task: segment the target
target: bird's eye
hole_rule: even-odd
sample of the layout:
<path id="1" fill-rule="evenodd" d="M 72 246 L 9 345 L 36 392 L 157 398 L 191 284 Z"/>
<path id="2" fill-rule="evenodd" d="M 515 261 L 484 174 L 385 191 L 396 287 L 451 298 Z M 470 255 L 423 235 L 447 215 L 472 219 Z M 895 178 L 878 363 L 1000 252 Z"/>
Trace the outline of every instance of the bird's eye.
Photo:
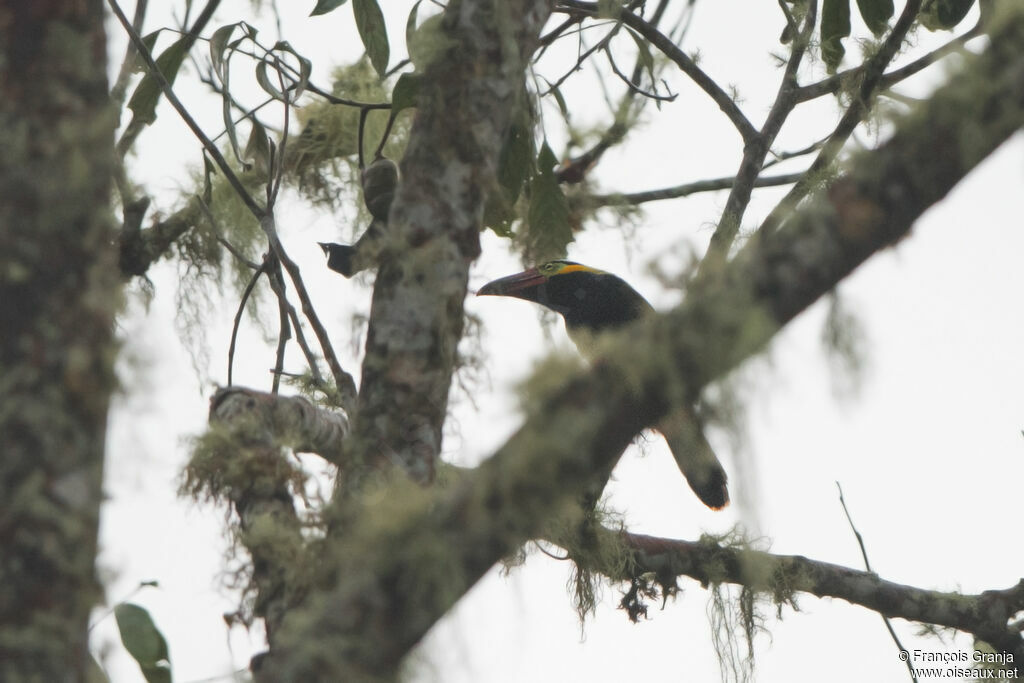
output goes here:
<path id="1" fill-rule="evenodd" d="M 553 273 L 556 269 L 556 265 L 549 262 L 541 265 L 539 269 L 542 273 L 547 274 Z"/>

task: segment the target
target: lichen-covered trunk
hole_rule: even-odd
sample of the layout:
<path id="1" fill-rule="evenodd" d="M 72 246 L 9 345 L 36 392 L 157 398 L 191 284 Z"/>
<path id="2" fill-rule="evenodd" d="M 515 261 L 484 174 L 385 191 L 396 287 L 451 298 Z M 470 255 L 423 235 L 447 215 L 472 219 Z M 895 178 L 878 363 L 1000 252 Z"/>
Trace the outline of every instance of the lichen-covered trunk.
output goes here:
<path id="1" fill-rule="evenodd" d="M 383 239 L 384 248 L 374 288 L 357 414 L 354 423 L 355 451 L 367 461 L 387 467 L 398 465 L 414 480 L 425 484 L 433 479 L 459 340 L 463 330 L 463 300 L 466 293 L 469 264 L 480 254 L 479 235 L 486 193 L 494 183 L 499 150 L 512 114 L 525 106 L 525 70 L 552 3 L 541 0 L 506 2 L 467 0 L 450 4 L 442 22 L 443 30 L 435 39 L 436 55 L 425 68 L 415 121 L 401 166 L 402 177 Z"/>
<path id="2" fill-rule="evenodd" d="M 114 122 L 107 99 L 106 50 L 101 0 L 0 1 L 0 349 L 0 681 L 85 681 L 87 668 L 87 627 L 89 612 L 101 596 L 94 572 L 107 409 L 114 383 L 112 321 L 119 299 L 116 257 L 109 213 L 109 184 Z"/>

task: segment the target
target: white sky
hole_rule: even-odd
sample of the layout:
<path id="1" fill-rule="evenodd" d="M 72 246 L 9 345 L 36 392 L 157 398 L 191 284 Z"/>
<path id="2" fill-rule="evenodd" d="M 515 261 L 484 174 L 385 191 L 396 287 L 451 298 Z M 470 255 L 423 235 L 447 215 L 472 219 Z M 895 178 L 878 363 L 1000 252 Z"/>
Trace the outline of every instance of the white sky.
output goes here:
<path id="1" fill-rule="evenodd" d="M 884 578 L 929 589 L 975 591 L 1012 586 L 1022 575 L 1024 550 L 1019 541 L 1019 483 L 1024 477 L 1024 372 L 1019 361 L 1024 335 L 1020 312 L 1024 141 L 1019 134 L 919 222 L 909 240 L 861 267 L 839 292 L 862 328 L 866 362 L 857 392 L 834 371 L 820 342 L 826 308 L 820 302 L 779 335 L 766 356 L 747 363 L 733 380 L 749 411 L 741 447 L 721 428 L 710 433 L 732 477 L 735 505 L 722 514 L 709 511 L 689 492 L 659 437 L 626 452 L 610 489 L 610 500 L 634 531 L 691 539 L 742 523 L 770 541 L 772 550 L 860 568 L 862 558 L 837 500 L 835 481 L 840 481 L 874 568 Z M 174 321 L 177 271 L 163 262 L 151 271 L 157 294 L 147 310 L 134 304 L 122 320 L 126 388 L 112 412 L 100 557 L 111 602 L 125 598 L 140 581 L 156 579 L 162 587 L 145 589 L 131 599 L 149 609 L 168 640 L 177 682 L 210 679 L 243 667 L 262 646 L 260 635 L 226 630 L 221 615 L 235 607 L 235 595 L 224 587 L 223 511 L 176 499 L 177 478 L 187 458 L 187 438 L 202 431 L 213 383 L 224 383 L 227 339 L 236 301 L 222 299 L 206 330 L 209 365 L 199 379 Z M 609 588 L 583 639 L 565 587 L 569 567 L 537 553 L 507 577 L 491 572 L 424 641 L 414 680 L 518 682 L 564 680 L 673 682 L 716 680 L 719 674 L 709 634 L 706 591 L 684 579 L 680 597 L 635 626 L 615 607 L 621 591 Z M 784 608 L 781 622 L 767 609 L 769 635 L 757 640 L 758 681 L 909 681 L 878 615 L 846 603 L 801 596 L 799 614 Z M 685 80 L 671 76 L 679 100 L 648 112 L 643 130 L 602 162 L 598 178 L 604 189 L 640 190 L 733 173 L 738 163 L 738 137 L 713 104 Z M 483 317 L 489 381 L 479 388 L 479 413 L 465 399 L 455 402 L 456 432 L 445 442 L 448 457 L 469 462 L 488 456 L 518 424 L 513 387 L 552 346 L 571 352 L 560 323 L 544 330 L 534 307 L 520 301 L 468 298 L 468 310 Z M 682 270 L 692 250 L 702 251 L 726 197 L 722 193 L 650 205 L 636 233 L 626 237 L 612 227 L 590 229 L 570 249 L 570 258 L 622 274 L 660 309 L 678 301 L 678 293 L 665 290 L 647 267 L 654 258 L 671 275 Z M 739 85 L 747 115 L 759 126 L 774 93 L 777 75 L 767 57 L 782 26 L 774 3 L 702 2 L 684 48 L 702 51 L 701 65 L 721 83 Z M 302 265 L 316 304 L 348 369 L 358 369 L 349 344 L 349 315 L 368 308 L 369 290 L 325 270 L 316 241 L 339 238 L 333 220 L 295 204 L 279 218 L 286 246 Z M 198 146 L 168 108 L 162 106 L 156 129 L 144 133 L 132 171 L 167 203 L 198 156 Z M 312 1 L 285 13 L 285 37 L 314 60 L 319 84 L 330 64 L 351 61 L 360 51 L 347 6 L 324 18 L 304 18 Z M 236 382 L 266 390 L 274 354 L 260 331 L 247 323 L 240 338 Z M 115 683 L 142 681 L 138 668 L 119 645 L 112 617 L 95 626 L 93 641 Z M 484 254 L 472 272 L 471 288 L 520 268 L 500 240 L 485 232 Z M 783 131 L 781 150 L 807 145 L 807 131 L 827 131 L 836 119 L 824 104 Z M 905 647 L 936 651 L 971 651 L 968 639 L 916 639 L 916 625 L 895 621 Z M 206 130 L 218 131 L 219 105 L 188 84 L 190 73 L 179 78 L 179 92 L 199 109 Z M 408 3 L 388 3 L 393 62 L 399 57 Z M 590 96 L 575 112 L 580 122 L 603 120 L 603 105 Z M 225 2 L 213 27 L 249 14 L 246 2 Z M 751 228 L 770 208 L 774 190 L 751 207 L 744 225 Z M 921 96 L 942 76 L 941 66 L 904 91 Z M 565 90 L 570 105 L 594 86 L 583 77 Z M 115 45 L 124 44 L 119 30 L 110 26 Z M 146 31 L 167 21 L 154 15 Z"/>

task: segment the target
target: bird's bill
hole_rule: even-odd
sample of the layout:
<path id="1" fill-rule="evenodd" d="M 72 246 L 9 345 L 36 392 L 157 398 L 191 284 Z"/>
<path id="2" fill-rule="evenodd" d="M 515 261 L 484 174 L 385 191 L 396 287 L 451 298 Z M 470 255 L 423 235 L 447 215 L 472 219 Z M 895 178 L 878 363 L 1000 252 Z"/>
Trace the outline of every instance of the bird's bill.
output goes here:
<path id="1" fill-rule="evenodd" d="M 532 268 L 522 272 L 494 280 L 486 284 L 478 290 L 477 295 L 509 296 L 532 299 L 528 291 L 546 282 L 545 276 L 541 275 L 537 268 Z"/>

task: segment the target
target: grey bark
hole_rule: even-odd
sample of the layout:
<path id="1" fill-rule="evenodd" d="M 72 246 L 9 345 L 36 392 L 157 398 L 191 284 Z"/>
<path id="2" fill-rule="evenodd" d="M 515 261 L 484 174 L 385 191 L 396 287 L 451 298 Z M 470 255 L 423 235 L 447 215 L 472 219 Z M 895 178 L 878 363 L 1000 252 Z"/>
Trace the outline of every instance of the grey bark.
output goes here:
<path id="1" fill-rule="evenodd" d="M 116 350 L 111 325 L 120 301 L 117 256 L 109 209 L 114 117 L 107 100 L 106 49 L 101 1 L 43 0 L 0 4 L 0 217 L 0 509 L 0 681 L 84 681 L 88 664 L 87 623 L 90 610 L 102 597 L 94 572 L 107 409 L 115 381 L 112 366 Z"/>

